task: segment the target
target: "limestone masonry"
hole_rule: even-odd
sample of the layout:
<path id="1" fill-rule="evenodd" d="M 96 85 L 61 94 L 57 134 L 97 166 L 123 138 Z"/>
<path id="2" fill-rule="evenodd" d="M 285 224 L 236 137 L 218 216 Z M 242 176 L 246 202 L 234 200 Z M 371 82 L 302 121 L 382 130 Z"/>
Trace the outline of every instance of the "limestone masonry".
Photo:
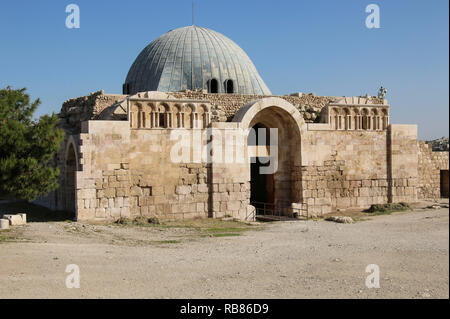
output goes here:
<path id="1" fill-rule="evenodd" d="M 76 220 L 105 220 L 142 216 L 176 219 L 203 217 L 219 218 L 229 216 L 245 220 L 254 219 L 256 214 L 279 214 L 289 216 L 326 214 L 339 209 L 368 207 L 372 204 L 395 202 L 413 202 L 423 198 L 448 197 L 448 152 L 433 152 L 430 145 L 417 140 L 417 125 L 390 124 L 390 106 L 383 97 L 333 97 L 299 93 L 283 96 L 272 96 L 248 57 L 233 47 L 239 56 L 239 61 L 228 55 L 213 57 L 196 67 L 196 51 L 165 56 L 151 43 L 146 53 L 135 62 L 124 86 L 124 94 L 106 94 L 102 91 L 66 101 L 60 112 L 60 126 L 68 133 L 56 161 L 61 170 L 60 189 L 37 201 L 51 208 L 72 211 Z M 182 29 L 183 34 L 202 34 L 206 40 L 211 36 L 209 29 L 190 27 Z M 248 137 L 252 128 L 266 136 L 262 143 L 253 143 Z M 185 145 L 176 151 L 180 141 L 173 136 L 188 136 Z M 185 151 L 189 160 L 177 161 L 173 158 Z M 226 144 L 233 142 L 237 152 L 230 155 Z M 274 172 L 262 173 L 265 167 L 275 165 Z M 181 87 L 182 91 L 170 92 L 164 88 Z M 192 73 L 183 72 L 183 66 L 191 66 Z M 242 150 L 244 161 L 238 161 L 238 150 Z M 201 51 L 202 42 L 191 46 Z M 147 69 L 140 77 L 139 66 Z M 157 41 L 174 38 L 176 33 Z M 248 94 L 253 90 L 264 94 Z M 161 91 L 151 91 L 155 86 Z M 158 57 L 157 63 L 150 59 Z M 137 87 L 144 89 L 135 93 Z M 197 149 L 209 150 L 203 153 Z"/>

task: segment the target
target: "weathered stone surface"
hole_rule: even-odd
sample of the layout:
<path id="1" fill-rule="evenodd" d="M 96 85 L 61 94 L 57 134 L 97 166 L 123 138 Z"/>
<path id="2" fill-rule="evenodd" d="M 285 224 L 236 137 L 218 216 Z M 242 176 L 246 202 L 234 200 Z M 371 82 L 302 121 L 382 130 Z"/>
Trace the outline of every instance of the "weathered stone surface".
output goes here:
<path id="1" fill-rule="evenodd" d="M 0 219 L 0 229 L 9 229 L 10 223 L 11 222 L 7 219 Z"/>
<path id="2" fill-rule="evenodd" d="M 338 223 L 350 224 L 354 222 L 352 218 L 347 216 L 332 216 L 325 219 L 328 221 L 332 221 Z"/>
<path id="3" fill-rule="evenodd" d="M 432 151 L 432 145 L 421 141 L 419 142 L 418 165 L 418 180 L 416 181 L 418 188 L 418 197 L 421 199 L 436 199 L 441 197 L 441 170 L 445 171 L 449 170 L 449 151 Z M 448 179 L 447 182 L 447 190 L 448 188 Z"/>
<path id="4" fill-rule="evenodd" d="M 178 195 L 183 195 L 190 194 L 192 189 L 192 187 L 190 186 L 186 186 L 182 185 L 184 186 L 177 186 L 176 189 L 175 193 Z"/>
<path id="5" fill-rule="evenodd" d="M 5 214 L 3 217 L 3 219 L 7 219 L 9 222 L 11 226 L 15 226 L 22 225 L 26 224 L 26 215 L 24 214 L 19 214 L 13 215 L 9 214 Z M 22 217 L 24 216 L 25 218 Z"/>

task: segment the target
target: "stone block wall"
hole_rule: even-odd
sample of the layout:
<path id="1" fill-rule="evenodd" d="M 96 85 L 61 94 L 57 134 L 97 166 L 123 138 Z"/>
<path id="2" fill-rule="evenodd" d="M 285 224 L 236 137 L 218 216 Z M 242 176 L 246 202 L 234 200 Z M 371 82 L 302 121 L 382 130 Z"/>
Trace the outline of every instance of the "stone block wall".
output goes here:
<path id="1" fill-rule="evenodd" d="M 432 152 L 432 145 L 420 140 L 418 144 L 418 199 L 436 199 L 441 197 L 440 184 L 440 170 L 449 170 L 449 152 Z"/>
<path id="2" fill-rule="evenodd" d="M 250 188 L 248 170 L 244 168 L 245 164 L 212 164 L 191 162 L 187 163 L 174 163 L 170 158 L 172 147 L 176 141 L 171 140 L 170 134 L 172 130 L 162 129 L 130 129 L 127 121 L 90 121 L 83 124 L 83 132 L 80 136 L 81 145 L 80 150 L 80 169 L 77 173 L 76 200 L 77 220 L 132 218 L 139 216 L 156 217 L 173 220 L 200 217 L 218 217 L 229 216 L 245 218 L 250 198 Z M 195 130 L 200 133 L 205 130 Z"/>
<path id="3" fill-rule="evenodd" d="M 366 208 L 373 204 L 384 203 L 388 201 L 389 186 L 388 181 L 387 150 L 387 133 L 382 131 L 336 131 L 322 130 L 316 125 L 316 130 L 309 130 L 302 138 L 301 192 L 304 203 L 307 203 L 310 215 L 320 215 L 328 213 L 337 209 L 355 207 Z"/>
<path id="4" fill-rule="evenodd" d="M 90 121 L 82 123 L 81 133 L 79 137 L 79 165 L 76 174 L 76 219 L 81 220 L 88 220 L 129 217 L 131 212 L 128 193 L 130 189 L 131 177 L 129 166 L 129 144 L 130 138 L 128 122 L 114 121 Z"/>
<path id="5" fill-rule="evenodd" d="M 80 157 L 81 171 L 77 172 L 77 205 L 78 219 L 116 219 L 120 217 L 155 216 L 167 219 L 182 219 L 198 217 L 216 217 L 230 216 L 244 219 L 248 217 L 250 208 L 250 176 L 248 163 L 226 163 L 219 161 L 211 164 L 191 162 L 187 163 L 173 163 L 170 158 L 171 150 L 174 143 L 170 137 L 170 129 L 130 129 L 127 121 L 88 121 L 84 132 L 80 136 Z M 411 202 L 417 200 L 417 128 L 413 126 L 391 126 L 389 131 L 332 131 L 316 125 L 311 130 L 307 130 L 301 137 L 301 166 L 291 168 L 293 198 L 300 198 L 299 203 L 308 203 L 309 215 L 322 215 L 340 208 L 358 207 L 366 208 L 373 204 L 404 201 Z M 237 123 L 212 123 L 215 130 L 234 130 L 239 128 Z M 224 131 L 220 136 L 227 136 Z"/>
<path id="6" fill-rule="evenodd" d="M 144 216 L 168 219 L 183 219 L 199 217 L 219 217 L 230 216 L 242 219 L 248 218 L 251 212 L 250 199 L 250 175 L 248 163 L 226 163 L 220 161 L 210 164 L 191 161 L 187 163 L 173 163 L 169 157 L 174 142 L 170 137 L 170 129 L 130 129 L 128 121 L 88 121 L 83 124 L 82 132 L 77 139 L 78 143 L 78 170 L 76 174 L 76 211 L 78 220 L 103 220 Z M 418 179 L 416 126 L 393 126 L 387 131 L 332 131 L 315 124 L 301 136 L 301 160 L 291 171 L 293 198 L 296 203 L 304 203 L 308 205 L 310 215 L 322 215 L 338 209 L 354 207 L 365 208 L 373 204 L 404 201 L 410 202 L 417 200 L 417 189 L 422 189 L 422 193 L 434 187 L 424 187 L 426 165 L 421 165 L 422 173 Z M 435 155 L 420 143 L 421 164 L 430 161 L 442 169 L 446 158 L 448 164 L 448 152 Z M 238 129 L 237 123 L 212 123 L 214 129 L 224 131 Z M 434 183 L 439 182 L 433 174 Z M 227 137 L 225 131 L 220 136 Z"/>
<path id="7" fill-rule="evenodd" d="M 131 171 L 131 185 L 128 196 L 129 196 L 131 217 L 143 216 L 176 219 L 182 219 L 208 216 L 208 199 L 209 187 L 207 183 L 208 167 L 204 164 L 193 164 L 179 164 L 178 167 L 174 167 L 174 172 L 178 175 L 178 179 L 174 178 L 166 178 L 162 172 L 158 173 L 151 172 L 150 170 L 133 168 Z"/>
<path id="8" fill-rule="evenodd" d="M 388 176 L 390 187 L 389 202 L 412 202 L 417 201 L 418 167 L 418 160 L 417 156 L 418 152 L 417 137 L 417 125 L 405 125 L 393 124 L 389 126 L 388 135 L 388 158 L 387 162 L 389 167 Z"/>

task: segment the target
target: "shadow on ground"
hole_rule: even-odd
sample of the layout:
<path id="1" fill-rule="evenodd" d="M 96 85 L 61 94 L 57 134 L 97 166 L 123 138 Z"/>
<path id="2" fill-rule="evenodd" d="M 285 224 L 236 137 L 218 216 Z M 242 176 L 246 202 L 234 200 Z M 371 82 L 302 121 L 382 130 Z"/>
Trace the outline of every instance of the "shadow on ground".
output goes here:
<path id="1" fill-rule="evenodd" d="M 24 201 L 0 201 L 0 218 L 5 214 L 12 214 L 23 213 L 27 215 L 27 222 L 53 222 L 70 220 L 74 220 L 74 214 L 69 212 L 61 211 L 53 211 L 45 207 L 34 204 Z"/>

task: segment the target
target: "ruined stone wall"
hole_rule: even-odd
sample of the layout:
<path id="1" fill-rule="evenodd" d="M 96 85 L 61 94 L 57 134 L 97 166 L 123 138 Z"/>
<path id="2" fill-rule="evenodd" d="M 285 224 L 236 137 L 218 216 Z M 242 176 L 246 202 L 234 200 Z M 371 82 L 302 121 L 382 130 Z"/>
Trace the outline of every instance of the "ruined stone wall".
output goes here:
<path id="1" fill-rule="evenodd" d="M 61 124 L 65 129 L 75 133 L 79 133 L 82 121 L 93 120 L 106 108 L 121 100 L 125 99 L 128 95 L 110 94 L 106 94 L 102 91 L 98 91 L 87 96 L 71 99 L 64 102 L 60 114 Z M 252 101 L 269 97 L 262 95 L 222 94 L 211 94 L 200 91 L 191 91 L 187 91 L 168 93 L 173 97 L 177 99 L 210 101 L 214 106 L 213 119 L 220 122 L 230 121 L 236 112 L 244 105 Z M 337 97 L 317 96 L 310 94 L 298 96 L 280 96 L 284 99 L 296 106 L 304 117 L 306 122 L 314 122 L 319 116 L 321 109 L 330 102 L 335 100 Z"/>
<path id="2" fill-rule="evenodd" d="M 180 92 L 170 93 L 173 97 L 181 99 L 188 99 L 205 100 L 210 101 L 212 105 L 216 106 L 217 120 L 221 122 L 230 121 L 234 115 L 241 107 L 250 102 L 264 98 L 269 96 L 257 95 L 227 94 L 215 94 L 205 93 L 201 91 L 187 91 L 185 92 Z M 289 102 L 299 109 L 306 122 L 314 122 L 320 113 L 321 109 L 330 102 L 335 100 L 337 97 L 319 96 L 306 94 L 301 96 L 279 96 Z"/>
<path id="3" fill-rule="evenodd" d="M 189 91 L 169 93 L 176 98 L 185 99 L 207 100 L 217 107 L 219 117 L 218 120 L 222 122 L 231 120 L 234 115 L 241 107 L 250 102 L 261 99 L 270 97 L 271 96 L 255 95 L 229 94 L 216 94 L 206 93 L 203 91 Z M 311 123 L 319 120 L 321 109 L 331 102 L 336 100 L 339 97 L 325 96 L 317 96 L 314 94 L 306 94 L 298 93 L 298 94 L 279 96 L 275 96 L 282 98 L 295 106 L 301 113 L 306 123 Z M 382 100 L 375 97 L 371 97 L 371 104 L 383 104 Z"/>
<path id="4" fill-rule="evenodd" d="M 418 195 L 419 199 L 436 199 L 441 197 L 440 186 L 440 170 L 449 170 L 449 152 L 432 152 L 432 145 L 420 140 L 418 143 L 418 171 L 419 175 L 418 184 Z"/>
<path id="5" fill-rule="evenodd" d="M 81 122 L 94 119 L 107 107 L 127 97 L 126 95 L 105 94 L 104 91 L 100 91 L 89 94 L 90 95 L 67 100 L 63 104 L 59 114 L 60 118 L 60 126 L 70 133 L 75 134 L 79 133 L 81 129 Z"/>

